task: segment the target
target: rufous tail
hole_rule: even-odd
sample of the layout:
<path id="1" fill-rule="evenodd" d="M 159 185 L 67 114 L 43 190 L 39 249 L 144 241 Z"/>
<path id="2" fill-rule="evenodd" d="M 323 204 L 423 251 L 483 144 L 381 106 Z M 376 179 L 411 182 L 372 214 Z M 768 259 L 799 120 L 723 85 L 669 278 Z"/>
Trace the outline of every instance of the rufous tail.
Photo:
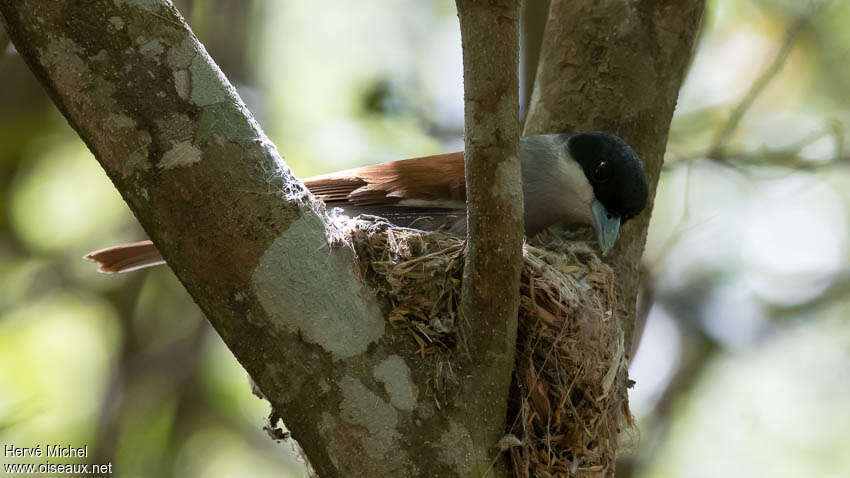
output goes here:
<path id="1" fill-rule="evenodd" d="M 91 252 L 83 258 L 97 263 L 99 267 L 99 272 L 106 273 L 122 273 L 158 265 L 165 263 L 160 253 L 150 240 L 145 240 L 106 248 Z"/>
<path id="2" fill-rule="evenodd" d="M 464 157 L 462 152 L 458 152 L 403 160 L 363 167 L 305 179 L 304 183 L 310 191 L 330 207 L 348 208 L 356 215 L 364 212 L 375 213 L 361 208 L 370 207 L 387 209 L 384 214 L 404 206 L 405 200 L 414 203 L 414 207 L 436 208 L 444 211 L 465 207 Z M 148 240 L 101 249 L 88 254 L 83 258 L 99 263 L 99 271 L 105 273 L 126 272 L 165 263 L 153 243 Z M 407 214 L 408 219 L 416 220 L 427 211 L 421 210 L 414 214 L 402 209 L 398 210 L 400 218 Z M 408 177 L 410 181 L 400 181 L 399 177 Z"/>

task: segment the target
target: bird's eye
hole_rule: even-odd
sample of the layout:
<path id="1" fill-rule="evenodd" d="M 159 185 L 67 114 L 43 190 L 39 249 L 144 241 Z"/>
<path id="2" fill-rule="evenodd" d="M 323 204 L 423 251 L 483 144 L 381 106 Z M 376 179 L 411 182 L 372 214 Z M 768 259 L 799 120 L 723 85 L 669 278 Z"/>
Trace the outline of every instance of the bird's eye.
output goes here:
<path id="1" fill-rule="evenodd" d="M 613 175 L 613 168 L 610 163 L 602 160 L 597 167 L 594 172 L 594 180 L 599 183 L 603 183 L 611 179 Z"/>

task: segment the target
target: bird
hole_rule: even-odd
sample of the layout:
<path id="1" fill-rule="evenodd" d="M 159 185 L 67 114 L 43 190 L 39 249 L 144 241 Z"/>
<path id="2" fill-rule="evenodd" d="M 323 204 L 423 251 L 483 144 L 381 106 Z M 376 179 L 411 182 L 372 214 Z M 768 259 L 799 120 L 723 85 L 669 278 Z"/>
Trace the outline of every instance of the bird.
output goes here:
<path id="1" fill-rule="evenodd" d="M 641 161 L 631 147 L 616 135 L 601 131 L 532 135 L 520 137 L 518 151 L 521 165 L 525 234 L 528 238 L 555 224 L 581 223 L 593 226 L 602 255 L 612 250 L 623 224 L 640 213 L 647 204 L 648 188 Z M 396 225 L 428 230 L 440 229 L 452 234 L 466 234 L 464 152 L 457 152 L 387 162 L 316 176 L 302 180 L 309 191 L 331 208 L 337 208 L 346 215 L 366 214 L 384 217 Z M 165 263 L 152 241 L 146 240 L 102 249 L 87 254 L 84 258 L 98 263 L 100 273 L 126 272 Z"/>

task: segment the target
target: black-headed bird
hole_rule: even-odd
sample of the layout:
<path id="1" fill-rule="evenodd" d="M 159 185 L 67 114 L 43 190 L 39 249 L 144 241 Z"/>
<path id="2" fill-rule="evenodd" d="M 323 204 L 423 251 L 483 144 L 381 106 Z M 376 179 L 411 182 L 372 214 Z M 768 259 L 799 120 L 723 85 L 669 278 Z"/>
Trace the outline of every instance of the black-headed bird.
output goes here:
<path id="1" fill-rule="evenodd" d="M 603 132 L 522 136 L 519 145 L 523 189 L 525 234 L 530 237 L 554 224 L 582 223 L 594 226 L 599 246 L 603 253 L 611 249 L 619 235 L 621 225 L 641 212 L 647 203 L 648 188 L 640 161 L 630 146 L 615 135 Z M 306 187 L 329 208 L 338 208 L 346 215 L 368 214 L 385 217 L 397 225 L 422 229 L 439 229 L 456 234 L 464 234 L 466 226 L 465 208 L 466 202 L 463 152 L 459 152 L 387 162 L 308 178 L 303 181 Z M 149 240 L 97 250 L 84 257 L 98 263 L 100 272 L 125 272 L 164 263 L 158 251 Z"/>

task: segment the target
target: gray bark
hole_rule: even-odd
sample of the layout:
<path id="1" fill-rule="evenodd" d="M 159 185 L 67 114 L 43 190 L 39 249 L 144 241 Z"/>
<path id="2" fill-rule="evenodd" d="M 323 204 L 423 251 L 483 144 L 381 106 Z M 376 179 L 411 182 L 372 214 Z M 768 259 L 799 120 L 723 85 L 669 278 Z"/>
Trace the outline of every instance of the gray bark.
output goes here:
<path id="1" fill-rule="evenodd" d="M 486 451 L 485 468 L 477 471 L 478 476 L 484 475 L 493 462 L 497 473 L 505 473 L 496 443 L 504 435 L 508 394 L 514 364 L 523 240 L 523 202 L 520 165 L 517 149 L 520 129 L 518 118 L 518 26 L 519 4 L 518 0 L 457 0 L 463 51 L 465 107 L 465 162 L 467 209 L 467 242 L 460 313 L 465 356 L 469 390 L 480 390 L 481 394 L 468 393 L 467 416 L 472 423 L 486 424 L 476 429 L 481 433 L 472 436 L 475 446 Z"/>
<path id="2" fill-rule="evenodd" d="M 536 77 L 542 43 L 550 5 L 550 0 L 523 0 L 521 5 L 520 34 L 520 118 L 524 119 L 527 115 L 530 104 L 533 87 Z"/>
<path id="3" fill-rule="evenodd" d="M 475 441 L 471 437 L 492 436 L 504 418 L 477 423 L 470 412 L 484 397 L 505 398 L 477 388 L 480 382 L 464 388 L 457 401 L 466 405 L 438 410 L 424 389 L 428 377 L 410 342 L 386 325 L 379 302 L 359 277 L 350 247 L 332 242 L 322 204 L 316 201 L 290 171 L 231 86 L 172 5 L 164 0 L 55 0 L 0 0 L 0 13 L 13 43 L 69 122 L 92 151 L 175 273 L 292 432 L 321 476 L 475 476 L 491 462 L 493 444 Z M 502 341 L 492 344 L 502 355 L 506 346 Z"/>
<path id="4" fill-rule="evenodd" d="M 165 0 L 0 0 L 0 11 L 10 38 L 74 129 L 88 145 L 175 273 L 286 423 L 321 476 L 481 476 L 498 458 L 495 442 L 503 432 L 508 384 L 513 363 L 516 316 L 516 284 L 522 213 L 517 146 L 516 3 L 458 1 L 465 55 L 470 243 L 461 309 L 468 322 L 467 353 L 457 364 L 465 379 L 454 405 L 438 411 L 422 386 L 429 378 L 405 339 L 386 326 L 379 302 L 359 277 L 349 247 L 332 243 L 323 208 L 293 175 L 173 6 Z M 702 1 L 553 0 L 525 133 L 606 129 L 628 140 L 643 158 L 654 194 L 669 123 L 702 9 Z M 613 260 L 628 318 L 633 316 L 638 260 L 643 248 L 649 212 L 627 225 Z M 488 223 L 489 215 L 505 219 Z"/>
<path id="5" fill-rule="evenodd" d="M 690 60 L 704 6 L 704 0 L 552 0 L 530 110 L 525 123 L 524 134 L 532 134 L 589 130 L 605 130 L 619 135 L 633 147 L 643 162 L 649 185 L 650 199 L 645 211 L 625 226 L 614 250 L 607 260 L 614 267 L 617 277 L 620 314 L 626 325 L 627 344 L 632 342 L 640 263 L 671 121 L 681 83 Z"/>

